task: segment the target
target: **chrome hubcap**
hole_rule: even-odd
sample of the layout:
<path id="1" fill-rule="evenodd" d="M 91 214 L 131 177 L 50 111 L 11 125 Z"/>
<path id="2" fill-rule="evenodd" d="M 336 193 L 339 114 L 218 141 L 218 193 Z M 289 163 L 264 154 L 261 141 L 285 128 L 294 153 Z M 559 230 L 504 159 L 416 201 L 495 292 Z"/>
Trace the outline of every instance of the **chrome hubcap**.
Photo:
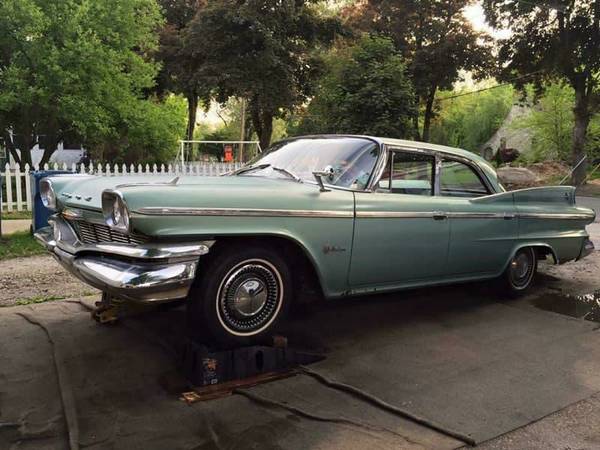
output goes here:
<path id="1" fill-rule="evenodd" d="M 516 287 L 525 287 L 530 281 L 533 274 L 534 266 L 533 258 L 531 250 L 527 249 L 518 252 L 512 260 L 510 266 L 510 275 L 512 283 Z"/>
<path id="2" fill-rule="evenodd" d="M 237 265 L 229 271 L 222 281 L 217 298 L 219 318 L 223 326 L 230 332 L 237 335 L 248 336 L 259 333 L 275 319 L 280 308 L 283 294 L 281 277 L 275 267 L 265 260 L 248 260 Z"/>
<path id="3" fill-rule="evenodd" d="M 261 279 L 255 278 L 251 278 L 239 285 L 232 297 L 232 302 L 231 306 L 234 313 L 240 317 L 249 317 L 258 313 L 264 306 L 267 301 L 267 286 Z"/>

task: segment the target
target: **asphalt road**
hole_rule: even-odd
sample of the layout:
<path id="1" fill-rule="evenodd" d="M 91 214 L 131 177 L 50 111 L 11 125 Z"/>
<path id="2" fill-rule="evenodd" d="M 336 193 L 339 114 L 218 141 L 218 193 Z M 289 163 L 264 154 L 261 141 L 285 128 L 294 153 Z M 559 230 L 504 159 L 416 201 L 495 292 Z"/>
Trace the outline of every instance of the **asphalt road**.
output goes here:
<path id="1" fill-rule="evenodd" d="M 578 196 L 576 200 L 577 201 L 577 205 L 593 209 L 596 211 L 596 222 L 600 224 L 600 198 L 592 197 L 588 197 Z"/>

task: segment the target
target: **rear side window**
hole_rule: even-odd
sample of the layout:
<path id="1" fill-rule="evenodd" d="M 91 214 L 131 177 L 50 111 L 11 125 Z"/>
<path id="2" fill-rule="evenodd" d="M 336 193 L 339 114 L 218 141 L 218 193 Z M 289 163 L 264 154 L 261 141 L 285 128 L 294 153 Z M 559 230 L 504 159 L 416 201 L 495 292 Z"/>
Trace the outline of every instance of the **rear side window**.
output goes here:
<path id="1" fill-rule="evenodd" d="M 379 183 L 379 189 L 386 190 L 398 194 L 424 195 L 429 196 L 433 195 L 433 177 L 435 161 L 434 157 L 432 156 L 408 152 L 391 152 L 390 164 L 384 173 Z"/>
<path id="2" fill-rule="evenodd" d="M 440 177 L 440 193 L 442 196 L 465 197 L 476 197 L 488 195 L 489 191 L 479 176 L 472 167 L 461 162 L 449 159 L 443 159 L 442 162 Z"/>

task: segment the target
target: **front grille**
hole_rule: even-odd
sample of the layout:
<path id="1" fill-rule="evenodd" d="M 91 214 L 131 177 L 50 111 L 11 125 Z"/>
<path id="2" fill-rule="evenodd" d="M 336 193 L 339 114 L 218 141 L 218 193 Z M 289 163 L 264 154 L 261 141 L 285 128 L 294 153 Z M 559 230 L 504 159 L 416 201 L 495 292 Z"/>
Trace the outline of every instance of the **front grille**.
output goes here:
<path id="1" fill-rule="evenodd" d="M 111 243 L 142 244 L 149 241 L 146 236 L 133 234 L 126 234 L 113 230 L 106 225 L 88 222 L 80 220 L 69 220 L 69 222 L 77 234 L 79 239 L 86 244 Z"/>

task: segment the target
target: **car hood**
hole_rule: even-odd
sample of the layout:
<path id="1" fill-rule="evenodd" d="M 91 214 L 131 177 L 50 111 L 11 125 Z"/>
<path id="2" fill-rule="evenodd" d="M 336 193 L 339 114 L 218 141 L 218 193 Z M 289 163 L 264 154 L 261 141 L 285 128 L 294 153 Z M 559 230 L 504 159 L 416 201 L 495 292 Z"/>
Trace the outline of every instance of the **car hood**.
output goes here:
<path id="1" fill-rule="evenodd" d="M 65 207 L 101 210 L 101 195 L 106 188 L 120 191 L 132 213 L 142 208 L 182 208 L 186 207 L 229 208 L 312 209 L 318 203 L 320 208 L 335 208 L 334 204 L 329 201 L 340 196 L 349 197 L 352 201 L 343 202 L 342 208 L 353 209 L 353 197 L 351 192 L 341 191 L 331 195 L 322 195 L 316 183 L 299 183 L 291 179 L 250 176 L 223 176 L 215 177 L 171 175 L 167 176 L 120 176 L 113 177 L 93 176 L 63 176 L 51 177 L 52 182 L 60 204 Z"/>

